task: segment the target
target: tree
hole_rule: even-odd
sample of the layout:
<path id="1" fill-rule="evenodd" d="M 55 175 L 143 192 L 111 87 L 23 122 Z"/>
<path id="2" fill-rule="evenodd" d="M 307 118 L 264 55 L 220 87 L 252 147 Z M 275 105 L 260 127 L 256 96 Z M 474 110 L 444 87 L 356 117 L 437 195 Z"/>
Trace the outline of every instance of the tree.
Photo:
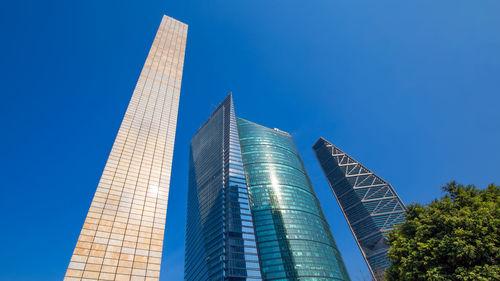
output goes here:
<path id="1" fill-rule="evenodd" d="M 477 189 L 474 185 L 463 186 L 453 181 L 441 188 L 446 192 L 445 196 L 426 205 L 412 204 L 408 209 L 406 222 L 398 226 L 388 234 L 390 247 L 388 254 L 392 264 L 386 271 L 386 280 L 424 280 L 428 281 L 453 280 L 468 280 L 481 281 L 500 280 L 500 186 L 491 184 L 484 190 Z"/>

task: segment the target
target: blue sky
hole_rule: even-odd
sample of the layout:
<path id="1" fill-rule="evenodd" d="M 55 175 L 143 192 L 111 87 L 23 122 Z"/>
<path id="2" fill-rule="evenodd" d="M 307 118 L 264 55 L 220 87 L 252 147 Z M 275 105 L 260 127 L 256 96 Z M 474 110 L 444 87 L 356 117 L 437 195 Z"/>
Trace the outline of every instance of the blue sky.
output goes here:
<path id="1" fill-rule="evenodd" d="M 182 280 L 189 141 L 217 104 L 232 90 L 238 116 L 266 126 L 290 132 L 295 139 L 351 276 L 353 280 L 368 280 L 368 270 L 311 149 L 318 136 L 325 137 L 391 183 L 405 202 L 428 202 L 442 194 L 438 187 L 453 179 L 465 184 L 472 183 L 482 187 L 491 182 L 500 183 L 500 16 L 500 2 L 495 0 L 471 1 L 454 0 L 386 1 L 295 1 L 22 1 L 5 2 L 0 12 L 2 101 L 0 105 L 1 153 L 0 221 L 2 246 L 0 280 L 62 280 L 108 154 L 163 13 L 189 24 L 189 28 L 174 157 L 161 280 Z"/>

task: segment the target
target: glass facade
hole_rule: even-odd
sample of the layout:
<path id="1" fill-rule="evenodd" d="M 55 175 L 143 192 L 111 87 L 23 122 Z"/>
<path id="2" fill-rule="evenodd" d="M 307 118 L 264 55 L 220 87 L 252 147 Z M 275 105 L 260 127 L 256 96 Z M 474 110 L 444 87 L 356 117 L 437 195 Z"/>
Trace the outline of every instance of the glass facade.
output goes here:
<path id="1" fill-rule="evenodd" d="M 264 280 L 350 280 L 343 262 L 312 186 L 293 140 L 289 134 L 275 129 L 270 129 L 242 119 L 238 119 L 238 123 L 243 159 L 251 202 L 251 207 L 254 220 L 258 247 Z"/>
<path id="2" fill-rule="evenodd" d="M 185 281 L 226 280 L 242 281 L 246 280 L 307 281 L 350 280 L 343 262 L 292 138 L 287 133 L 267 128 L 235 117 L 232 95 L 228 95 L 191 140 L 186 238 Z"/>
<path id="3" fill-rule="evenodd" d="M 185 280 L 199 281 L 204 280 L 261 280 L 261 274 L 250 207 L 241 154 L 236 121 L 232 99 L 230 94 L 219 106 L 208 120 L 200 129 L 191 141 L 188 196 L 188 207 L 186 235 Z"/>
<path id="4" fill-rule="evenodd" d="M 383 272 L 389 265 L 389 261 L 386 255 L 389 248 L 387 244 L 386 232 L 393 229 L 394 225 L 405 221 L 405 210 L 404 205 L 390 184 L 329 142 L 321 137 L 313 147 L 314 151 L 357 242 L 375 280 L 383 280 Z"/>

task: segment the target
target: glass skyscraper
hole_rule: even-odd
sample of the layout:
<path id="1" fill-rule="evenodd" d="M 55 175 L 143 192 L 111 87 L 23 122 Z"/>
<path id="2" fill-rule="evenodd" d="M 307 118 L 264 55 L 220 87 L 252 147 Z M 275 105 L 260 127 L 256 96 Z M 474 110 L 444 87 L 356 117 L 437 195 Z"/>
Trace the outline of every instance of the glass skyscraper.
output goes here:
<path id="1" fill-rule="evenodd" d="M 217 108 L 191 141 L 186 238 L 185 281 L 225 280 L 350 280 L 339 252 L 292 138 L 288 133 L 275 129 L 270 129 L 236 117 L 231 94 Z"/>
<path id="2" fill-rule="evenodd" d="M 165 15 L 162 20 L 138 80 L 109 156 L 71 258 L 64 281 L 93 280 L 155 280 L 159 279 L 172 161 L 187 32 L 187 25 Z"/>
<path id="3" fill-rule="evenodd" d="M 231 94 L 217 108 L 206 123 L 201 127 L 191 141 L 186 233 L 185 280 L 195 281 L 210 280 L 261 280 L 261 272 L 257 252 L 254 227 L 250 207 L 243 165 L 236 120 Z"/>
<path id="4" fill-rule="evenodd" d="M 375 280 L 383 280 L 383 272 L 389 265 L 389 261 L 386 255 L 389 248 L 387 244 L 386 232 L 393 229 L 394 225 L 405 221 L 405 207 L 391 185 L 331 143 L 321 137 L 312 147 L 352 232 Z"/>

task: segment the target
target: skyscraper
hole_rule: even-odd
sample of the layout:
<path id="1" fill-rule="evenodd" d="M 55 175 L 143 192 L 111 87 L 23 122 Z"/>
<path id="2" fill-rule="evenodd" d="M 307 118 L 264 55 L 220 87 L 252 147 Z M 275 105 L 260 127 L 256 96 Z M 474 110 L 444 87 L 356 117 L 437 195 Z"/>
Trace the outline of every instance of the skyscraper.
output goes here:
<path id="1" fill-rule="evenodd" d="M 158 280 L 159 278 L 173 151 L 187 32 L 187 25 L 165 15 L 162 20 L 143 68 L 109 156 L 79 237 L 64 280 Z"/>
<path id="2" fill-rule="evenodd" d="M 387 244 L 386 232 L 393 229 L 394 225 L 401 223 L 405 220 L 405 207 L 391 185 L 334 145 L 324 139 L 320 138 L 313 147 L 314 151 L 319 162 L 352 232 L 375 280 L 383 280 L 383 272 L 389 265 L 389 261 L 386 255 L 389 248 Z"/>
<path id="3" fill-rule="evenodd" d="M 231 94 L 218 107 L 191 140 L 186 237 L 185 281 L 223 280 L 349 280 L 348 274 L 292 138 L 288 133 L 275 129 L 270 129 L 236 117 Z"/>
<path id="4" fill-rule="evenodd" d="M 207 121 L 199 130 L 191 141 L 186 232 L 185 279 L 189 281 L 218 280 L 261 280 L 261 272 L 257 252 L 254 227 L 249 204 L 248 193 L 243 166 L 235 113 L 231 94 L 218 107 Z"/>

